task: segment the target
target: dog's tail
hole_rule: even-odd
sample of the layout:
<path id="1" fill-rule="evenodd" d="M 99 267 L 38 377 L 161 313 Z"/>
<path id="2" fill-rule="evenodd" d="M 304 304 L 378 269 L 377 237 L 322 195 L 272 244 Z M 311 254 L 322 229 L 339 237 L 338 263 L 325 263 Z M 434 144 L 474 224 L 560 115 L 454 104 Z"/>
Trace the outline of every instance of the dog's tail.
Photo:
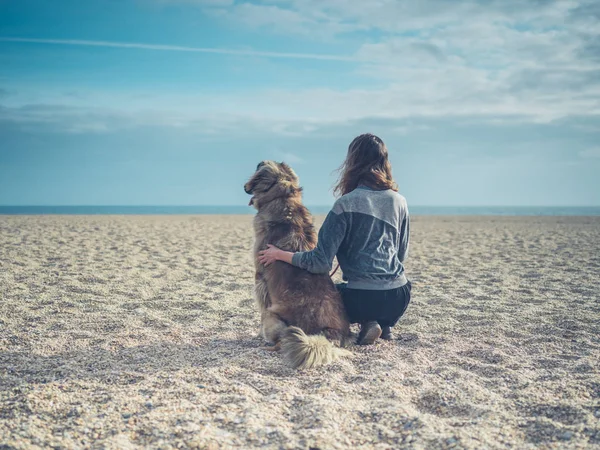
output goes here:
<path id="1" fill-rule="evenodd" d="M 306 335 L 302 329 L 294 326 L 289 326 L 285 331 L 284 335 L 281 340 L 281 348 L 284 358 L 293 368 L 304 369 L 314 368 L 328 364 L 341 357 L 349 355 L 351 353 L 344 349 L 335 347 L 324 335 Z"/>

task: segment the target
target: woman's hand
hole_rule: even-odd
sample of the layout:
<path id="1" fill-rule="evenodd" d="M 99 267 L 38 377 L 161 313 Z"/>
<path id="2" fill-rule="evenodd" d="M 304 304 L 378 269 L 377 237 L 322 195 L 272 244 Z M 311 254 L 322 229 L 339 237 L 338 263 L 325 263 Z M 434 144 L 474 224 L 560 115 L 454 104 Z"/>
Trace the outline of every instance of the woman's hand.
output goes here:
<path id="1" fill-rule="evenodd" d="M 283 251 L 278 248 L 274 245 L 268 244 L 266 250 L 259 251 L 258 255 L 258 259 L 261 264 L 268 266 L 272 263 L 278 260 L 282 260 L 281 256 L 282 256 Z"/>

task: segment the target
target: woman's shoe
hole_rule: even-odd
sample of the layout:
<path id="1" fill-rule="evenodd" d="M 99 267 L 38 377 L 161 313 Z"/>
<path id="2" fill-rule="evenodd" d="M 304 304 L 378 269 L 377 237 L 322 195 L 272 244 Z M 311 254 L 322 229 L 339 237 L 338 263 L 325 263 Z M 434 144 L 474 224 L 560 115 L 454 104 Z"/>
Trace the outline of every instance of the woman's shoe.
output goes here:
<path id="1" fill-rule="evenodd" d="M 382 328 L 381 339 L 387 340 L 391 340 L 394 339 L 394 336 L 391 330 L 391 327 L 387 326 L 384 326 L 380 328 Z"/>
<path id="2" fill-rule="evenodd" d="M 377 339 L 381 336 L 382 330 L 379 324 L 375 321 L 370 321 L 362 324 L 360 332 L 358 338 L 358 345 L 370 345 L 375 343 Z"/>

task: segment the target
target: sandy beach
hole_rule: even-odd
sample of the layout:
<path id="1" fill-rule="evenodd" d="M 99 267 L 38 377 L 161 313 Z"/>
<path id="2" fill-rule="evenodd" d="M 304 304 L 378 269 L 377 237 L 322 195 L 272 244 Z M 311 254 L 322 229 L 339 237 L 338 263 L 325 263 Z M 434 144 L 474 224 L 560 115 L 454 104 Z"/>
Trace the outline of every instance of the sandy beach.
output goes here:
<path id="1" fill-rule="evenodd" d="M 263 350 L 257 335 L 259 318 L 253 302 L 252 216 L 0 216 L 0 448 L 30 449 L 35 448 L 321 448 L 592 448 L 600 445 L 600 217 L 413 217 L 411 225 L 411 246 L 406 271 L 413 284 L 413 302 L 396 328 L 396 340 L 369 347 L 351 346 L 352 357 L 313 371 L 295 371 L 285 366 L 279 354 Z"/>

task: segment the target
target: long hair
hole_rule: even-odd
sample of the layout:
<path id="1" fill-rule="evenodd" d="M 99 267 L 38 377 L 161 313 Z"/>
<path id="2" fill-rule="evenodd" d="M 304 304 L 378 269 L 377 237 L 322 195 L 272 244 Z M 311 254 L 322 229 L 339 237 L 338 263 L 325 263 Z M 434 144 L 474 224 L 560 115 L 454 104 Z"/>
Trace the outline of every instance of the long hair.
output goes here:
<path id="1" fill-rule="evenodd" d="M 340 174 L 339 179 L 334 188 L 335 195 L 344 195 L 352 191 L 362 184 L 377 190 L 382 190 L 391 189 L 398 192 L 397 184 L 394 181 L 392 175 L 392 169 L 388 159 L 388 151 L 383 141 L 378 137 L 370 133 L 366 133 L 355 138 L 349 145 L 347 156 L 345 160 L 338 170 Z"/>

